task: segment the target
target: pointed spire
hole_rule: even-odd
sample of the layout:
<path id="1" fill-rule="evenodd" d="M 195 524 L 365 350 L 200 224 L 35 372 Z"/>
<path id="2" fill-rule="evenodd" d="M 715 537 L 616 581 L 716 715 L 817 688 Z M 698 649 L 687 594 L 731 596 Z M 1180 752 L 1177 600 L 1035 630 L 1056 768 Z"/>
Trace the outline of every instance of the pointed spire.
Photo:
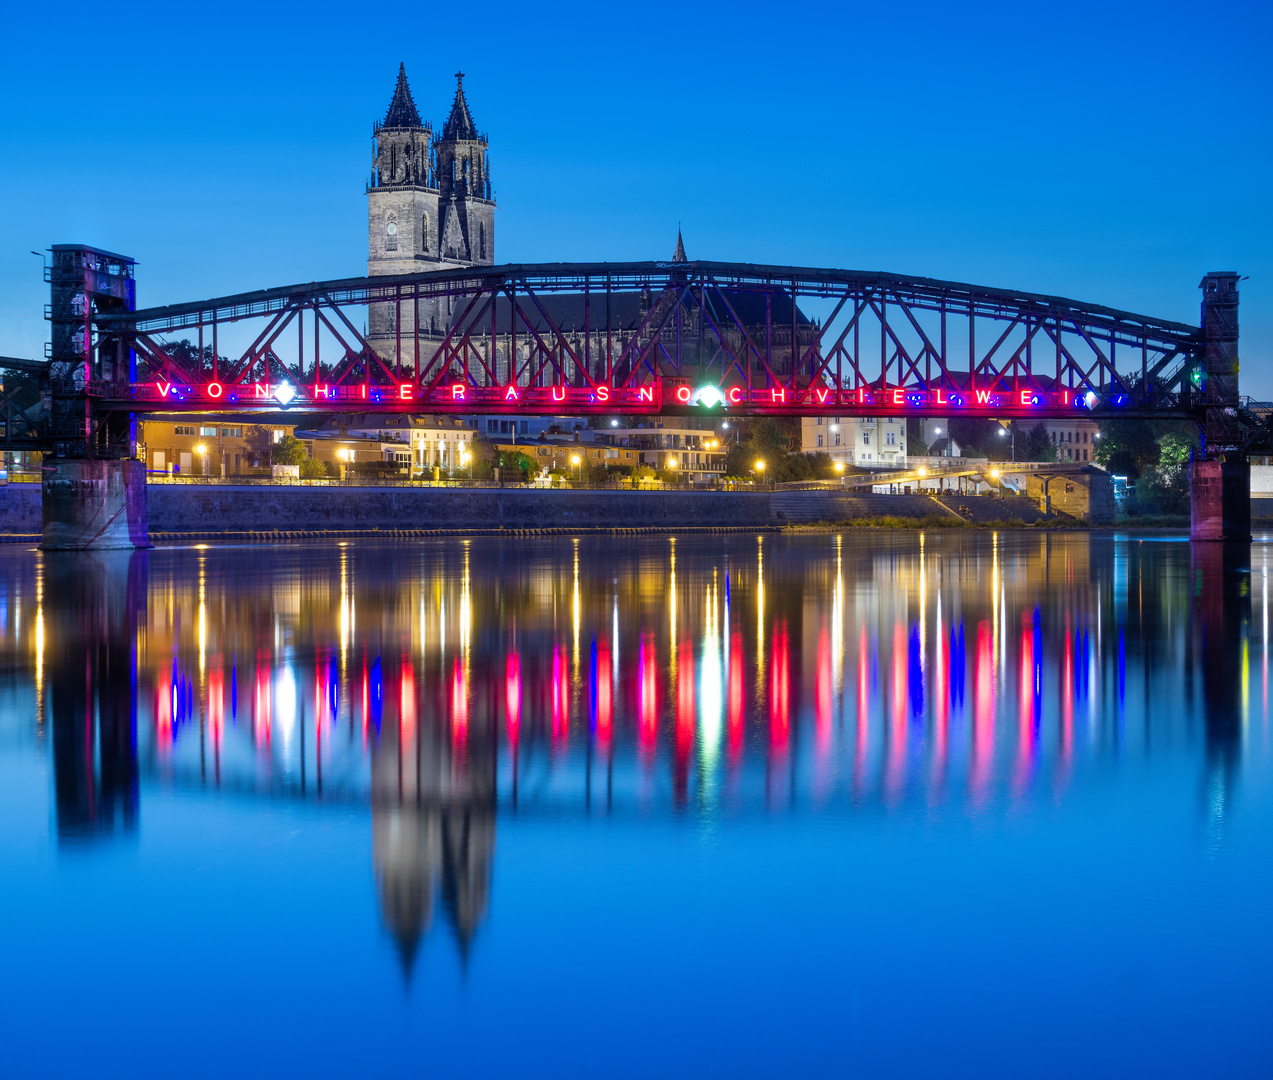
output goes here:
<path id="1" fill-rule="evenodd" d="M 479 137 L 465 98 L 462 82 L 465 73 L 461 71 L 456 73 L 457 87 L 451 112 L 442 130 L 442 138 L 450 140 L 477 140 Z"/>
<path id="2" fill-rule="evenodd" d="M 422 123 L 411 94 L 408 83 L 404 63 L 400 63 L 400 68 L 397 83 L 393 97 L 382 126 L 388 128 L 423 128 Z"/>
<path id="3" fill-rule="evenodd" d="M 678 223 L 678 230 L 676 246 L 672 261 L 675 263 L 684 263 L 688 262 L 683 243 L 681 229 Z"/>

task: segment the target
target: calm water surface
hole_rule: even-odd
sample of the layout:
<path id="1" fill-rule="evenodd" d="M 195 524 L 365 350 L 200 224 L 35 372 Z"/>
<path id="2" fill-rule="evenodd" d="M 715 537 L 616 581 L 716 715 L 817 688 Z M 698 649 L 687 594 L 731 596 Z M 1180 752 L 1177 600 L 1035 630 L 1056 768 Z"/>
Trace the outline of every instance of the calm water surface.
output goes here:
<path id="1" fill-rule="evenodd" d="M 406 543 L 172 548 L 94 557 L 0 550 L 0 1031 L 5 1075 L 862 1076 L 1269 1076 L 1273 967 L 1267 547 L 1194 549 L 1176 538 L 1015 532 Z"/>

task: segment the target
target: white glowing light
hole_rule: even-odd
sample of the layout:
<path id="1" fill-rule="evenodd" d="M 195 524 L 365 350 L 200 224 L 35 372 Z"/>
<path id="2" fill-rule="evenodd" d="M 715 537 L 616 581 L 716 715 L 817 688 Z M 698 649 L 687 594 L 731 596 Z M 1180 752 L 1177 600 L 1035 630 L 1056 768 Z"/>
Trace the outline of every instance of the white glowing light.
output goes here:
<path id="1" fill-rule="evenodd" d="M 281 404 L 285 406 L 291 402 L 297 393 L 290 383 L 284 382 L 280 382 L 275 390 L 274 395 L 277 401 Z"/>
<path id="2" fill-rule="evenodd" d="M 712 407 L 725 404 L 726 399 L 724 394 L 718 386 L 710 384 L 699 387 L 691 396 L 691 404 L 706 407 Z"/>

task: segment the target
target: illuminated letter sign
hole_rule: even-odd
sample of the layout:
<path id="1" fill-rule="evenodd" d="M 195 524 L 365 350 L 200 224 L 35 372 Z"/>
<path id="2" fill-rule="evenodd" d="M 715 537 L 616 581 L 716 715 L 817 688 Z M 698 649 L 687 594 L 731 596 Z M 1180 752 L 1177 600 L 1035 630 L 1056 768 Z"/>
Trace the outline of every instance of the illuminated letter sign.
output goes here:
<path id="1" fill-rule="evenodd" d="M 162 396 L 166 398 L 172 389 L 171 383 L 156 382 L 156 384 Z"/>
<path id="2" fill-rule="evenodd" d="M 816 389 L 815 393 L 818 399 L 819 404 L 825 404 L 826 400 L 829 395 L 829 389 Z"/>
<path id="3" fill-rule="evenodd" d="M 1033 404 L 1033 392 L 1028 390 L 1024 390 L 1019 393 L 1020 404 L 1024 406 L 1028 406 Z"/>
<path id="4" fill-rule="evenodd" d="M 975 392 L 976 404 L 983 405 L 989 404 L 990 396 L 989 392 L 984 390 L 977 390 Z"/>
<path id="5" fill-rule="evenodd" d="M 933 391 L 935 404 L 940 405 L 947 404 L 942 395 L 942 391 L 938 388 Z"/>
<path id="6" fill-rule="evenodd" d="M 689 404 L 691 397 L 691 392 L 689 388 L 685 386 L 681 386 L 676 389 L 675 393 L 677 400 L 683 404 Z"/>
<path id="7" fill-rule="evenodd" d="M 206 391 L 208 396 L 215 399 L 222 397 L 224 391 L 221 383 L 213 381 L 207 384 Z"/>
<path id="8" fill-rule="evenodd" d="M 608 402 L 610 398 L 610 388 L 603 384 L 596 386 L 596 397 L 599 402 Z"/>
<path id="9" fill-rule="evenodd" d="M 330 386 L 327 384 L 316 384 L 314 388 L 314 397 L 316 401 L 319 397 L 326 398 L 330 398 Z"/>
<path id="10" fill-rule="evenodd" d="M 270 396 L 270 384 L 266 383 L 257 383 L 255 386 L 255 392 L 254 396 L 257 398 L 264 398 Z"/>
<path id="11" fill-rule="evenodd" d="M 639 401 L 653 403 L 654 399 L 652 387 L 641 387 L 638 392 L 639 396 Z"/>
<path id="12" fill-rule="evenodd" d="M 785 389 L 771 389 L 771 401 L 777 403 L 784 403 L 786 399 Z"/>
<path id="13" fill-rule="evenodd" d="M 512 401 L 514 402 L 519 401 L 515 386 L 510 384 L 506 389 L 504 397 L 504 401 Z"/>
<path id="14" fill-rule="evenodd" d="M 451 390 L 453 401 L 460 401 L 465 400 L 466 389 L 464 385 L 458 383 L 452 385 Z"/>
<path id="15" fill-rule="evenodd" d="M 892 391 L 892 404 L 900 406 L 904 404 L 904 390 L 901 388 L 897 388 Z"/>
<path id="16" fill-rule="evenodd" d="M 554 402 L 563 402 L 566 398 L 566 391 L 565 387 L 554 385 L 552 388 L 552 398 Z"/>
<path id="17" fill-rule="evenodd" d="M 728 392 L 729 401 L 733 404 L 738 404 L 742 399 L 742 390 L 737 387 L 733 387 Z"/>

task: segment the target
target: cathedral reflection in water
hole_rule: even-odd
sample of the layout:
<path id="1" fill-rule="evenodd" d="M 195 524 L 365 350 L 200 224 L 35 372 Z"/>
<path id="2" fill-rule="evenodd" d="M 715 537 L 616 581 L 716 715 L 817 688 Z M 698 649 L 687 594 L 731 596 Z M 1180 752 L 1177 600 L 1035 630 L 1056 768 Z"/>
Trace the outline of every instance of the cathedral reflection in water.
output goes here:
<path id="1" fill-rule="evenodd" d="M 1035 794 L 1054 800 L 1084 771 L 1099 781 L 1104 760 L 1200 746 L 1199 815 L 1206 844 L 1223 844 L 1228 807 L 1255 717 L 1266 732 L 1268 692 L 1268 580 L 1263 546 L 1235 550 L 1113 534 L 842 534 L 796 536 L 447 542 L 199 548 L 56 556 L 11 549 L 0 558 L 0 658 L 51 754 L 57 839 L 69 847 L 135 832 L 148 789 L 206 790 L 217 798 L 286 799 L 370 808 L 371 860 L 382 914 L 408 975 L 430 927 L 445 922 L 464 957 L 489 911 L 498 815 L 735 815 L 802 812 L 891 813 L 915 803 L 976 816 Z M 1149 701 L 1180 701 L 1168 716 Z"/>

